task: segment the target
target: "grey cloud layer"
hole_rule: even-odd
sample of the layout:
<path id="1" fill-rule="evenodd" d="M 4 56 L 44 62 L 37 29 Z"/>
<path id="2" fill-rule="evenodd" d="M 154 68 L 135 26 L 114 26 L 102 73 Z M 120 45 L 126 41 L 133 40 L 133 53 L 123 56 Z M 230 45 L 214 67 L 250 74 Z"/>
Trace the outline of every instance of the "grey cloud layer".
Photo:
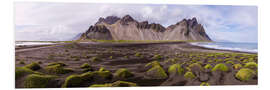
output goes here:
<path id="1" fill-rule="evenodd" d="M 183 5 L 167 5 L 145 4 L 106 4 L 74 3 L 15 3 L 15 32 L 16 40 L 67 40 L 75 36 L 79 33 L 84 32 L 88 27 L 96 22 L 98 18 L 113 15 L 121 17 L 128 14 L 140 21 L 147 20 L 151 22 L 160 23 L 165 26 L 171 25 L 176 23 L 184 18 L 189 18 L 196 17 L 205 27 L 208 34 L 215 40 L 222 40 L 238 42 L 257 42 L 257 7 L 253 6 L 205 6 Z M 251 33 L 243 33 L 245 32 L 253 32 Z"/>

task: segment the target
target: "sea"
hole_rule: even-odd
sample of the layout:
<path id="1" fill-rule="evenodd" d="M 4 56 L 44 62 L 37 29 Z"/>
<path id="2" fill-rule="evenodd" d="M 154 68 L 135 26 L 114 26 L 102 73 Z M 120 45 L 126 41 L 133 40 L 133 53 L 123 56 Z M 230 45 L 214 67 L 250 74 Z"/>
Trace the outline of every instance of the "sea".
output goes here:
<path id="1" fill-rule="evenodd" d="M 34 41 L 36 42 L 26 41 L 27 42 L 21 41 L 16 41 L 15 44 L 15 46 L 30 45 L 46 45 L 55 44 L 57 43 L 45 42 L 40 42 Z"/>
<path id="2" fill-rule="evenodd" d="M 258 43 L 244 43 L 228 42 L 195 42 L 190 44 L 195 45 L 208 48 L 218 49 L 227 50 L 240 51 L 245 52 L 258 53 Z"/>

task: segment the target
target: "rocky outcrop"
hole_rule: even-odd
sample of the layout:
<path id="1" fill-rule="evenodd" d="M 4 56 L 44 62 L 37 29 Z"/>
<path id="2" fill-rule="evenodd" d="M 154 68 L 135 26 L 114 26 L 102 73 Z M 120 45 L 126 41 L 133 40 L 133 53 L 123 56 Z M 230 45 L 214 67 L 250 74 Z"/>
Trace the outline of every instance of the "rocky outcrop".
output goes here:
<path id="1" fill-rule="evenodd" d="M 179 40 L 206 41 L 212 41 L 206 33 L 203 26 L 202 25 L 198 23 L 196 18 L 188 19 L 184 19 L 181 21 L 173 25 L 171 25 L 166 28 L 159 24 L 155 23 L 150 23 L 149 25 L 148 21 L 139 22 L 134 19 L 129 15 L 126 15 L 125 17 L 119 18 L 115 16 L 109 16 L 105 18 L 100 18 L 98 22 L 93 26 L 90 26 L 90 27 L 86 32 L 82 34 L 80 39 L 89 39 L 110 40 Z"/>

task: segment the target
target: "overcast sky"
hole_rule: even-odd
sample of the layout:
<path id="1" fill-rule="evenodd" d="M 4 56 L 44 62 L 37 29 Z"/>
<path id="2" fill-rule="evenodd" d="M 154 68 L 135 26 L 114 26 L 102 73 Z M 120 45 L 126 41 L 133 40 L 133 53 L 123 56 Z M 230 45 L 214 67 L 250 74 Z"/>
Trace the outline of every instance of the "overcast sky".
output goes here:
<path id="1" fill-rule="evenodd" d="M 94 24 L 100 17 L 104 17 L 113 15 L 121 17 L 128 14 L 135 18 L 136 20 L 141 21 L 147 20 L 150 22 L 154 22 L 159 23 L 166 27 L 179 21 L 185 18 L 189 18 L 196 17 L 199 23 L 203 24 L 206 31 L 210 38 L 216 41 L 246 42 L 257 42 L 258 32 L 258 23 L 257 6 L 224 6 L 190 5 L 178 5 L 144 4 L 108 4 L 86 3 L 48 3 L 26 2 L 15 2 L 15 39 L 18 40 L 69 40 L 77 35 L 77 34 L 82 33 L 87 30 L 89 26 Z"/>

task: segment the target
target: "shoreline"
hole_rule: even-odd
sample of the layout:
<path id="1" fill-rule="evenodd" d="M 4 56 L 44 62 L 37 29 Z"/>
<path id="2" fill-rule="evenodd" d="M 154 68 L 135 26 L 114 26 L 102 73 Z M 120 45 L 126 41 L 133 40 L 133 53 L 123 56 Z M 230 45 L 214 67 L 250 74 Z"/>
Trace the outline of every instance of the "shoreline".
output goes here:
<path id="1" fill-rule="evenodd" d="M 232 50 L 220 49 L 212 48 L 196 45 L 191 44 L 194 42 L 177 41 L 173 41 L 171 42 L 125 42 L 127 43 L 123 42 L 119 43 L 115 42 L 74 42 L 77 43 L 94 44 L 99 44 L 104 46 L 108 45 L 106 46 L 126 46 L 143 45 L 160 44 L 160 45 L 165 44 L 188 44 L 192 49 L 192 47 L 195 48 L 207 50 L 211 50 L 219 52 L 226 52 L 231 53 L 229 52 L 240 53 L 255 54 L 259 54 L 256 52 L 248 52 L 242 51 Z M 71 43 L 57 43 L 53 44 L 35 45 L 21 45 L 15 46 L 15 50 L 26 49 L 36 48 L 43 47 L 58 45 L 62 45 L 69 44 Z"/>

